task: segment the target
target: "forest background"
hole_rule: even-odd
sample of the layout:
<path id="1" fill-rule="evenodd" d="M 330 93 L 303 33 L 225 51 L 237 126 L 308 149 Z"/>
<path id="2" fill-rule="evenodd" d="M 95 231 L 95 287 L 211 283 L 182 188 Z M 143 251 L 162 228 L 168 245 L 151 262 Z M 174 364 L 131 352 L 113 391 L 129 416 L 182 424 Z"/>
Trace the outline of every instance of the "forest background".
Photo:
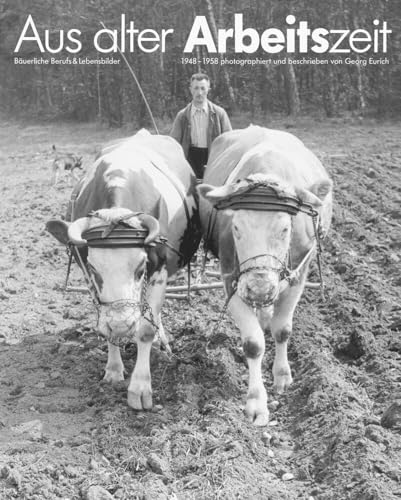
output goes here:
<path id="1" fill-rule="evenodd" d="M 189 98 L 188 83 L 190 75 L 195 71 L 206 70 L 213 82 L 211 99 L 233 113 L 245 113 L 259 117 L 277 114 L 317 114 L 330 117 L 346 114 L 385 117 L 401 114 L 401 4 L 400 0 L 138 0 L 118 0 L 111 2 L 104 0 L 34 0 L 0 0 L 0 111 L 13 116 L 37 119 L 68 119 L 76 121 L 99 120 L 111 126 L 149 126 L 149 117 L 142 98 L 125 63 L 114 65 L 19 65 L 14 63 L 15 55 L 24 58 L 56 56 L 41 53 L 35 43 L 24 42 L 18 55 L 14 50 L 27 17 L 31 14 L 40 33 L 50 29 L 50 40 L 57 40 L 60 30 L 80 29 L 83 46 L 78 56 L 92 59 L 111 55 L 97 53 L 92 40 L 102 20 L 108 28 L 119 29 L 122 13 L 140 29 L 174 29 L 174 36 L 168 38 L 166 52 L 145 53 L 138 50 L 126 54 L 147 97 L 154 116 L 161 122 L 169 122 Z M 182 64 L 183 48 L 196 15 L 205 15 L 212 31 L 233 27 L 234 13 L 243 13 L 244 27 L 253 27 L 260 33 L 270 27 L 287 30 L 286 15 L 293 14 L 298 21 L 307 21 L 310 28 L 324 27 L 328 29 L 373 29 L 373 20 L 387 21 L 391 32 L 387 54 L 374 54 L 370 51 L 362 54 L 307 54 L 306 57 L 366 60 L 387 56 L 388 64 L 294 65 L 290 64 L 253 66 Z M 236 54 L 230 46 L 224 58 L 302 58 L 305 54 L 267 54 L 261 49 L 253 54 Z M 214 56 L 201 47 L 194 55 L 198 58 Z M 72 56 L 66 51 L 56 54 L 57 58 Z M 110 54 L 119 59 L 119 54 Z"/>

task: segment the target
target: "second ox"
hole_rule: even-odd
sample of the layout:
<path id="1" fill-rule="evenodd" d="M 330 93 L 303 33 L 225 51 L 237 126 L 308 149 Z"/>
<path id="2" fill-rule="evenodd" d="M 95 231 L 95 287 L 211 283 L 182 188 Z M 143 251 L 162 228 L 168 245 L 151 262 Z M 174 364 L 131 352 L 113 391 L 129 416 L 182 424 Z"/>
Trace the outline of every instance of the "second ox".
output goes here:
<path id="1" fill-rule="evenodd" d="M 200 239 L 198 212 L 194 197 L 196 181 L 179 145 L 170 137 L 153 135 L 143 129 L 132 137 L 117 142 L 104 148 L 93 165 L 74 191 L 70 213 L 71 222 L 56 220 L 48 222 L 46 229 L 62 243 L 72 245 L 72 249 L 86 277 L 98 308 L 98 331 L 108 339 L 108 359 L 105 371 L 105 380 L 112 382 L 123 380 L 124 368 L 120 353 L 119 344 L 135 337 L 137 345 L 137 359 L 128 388 L 128 404 L 135 409 L 150 409 L 152 405 L 152 392 L 150 366 L 150 350 L 156 331 L 166 341 L 161 320 L 160 313 L 165 294 L 167 278 L 188 262 L 196 250 Z"/>
<path id="2" fill-rule="evenodd" d="M 249 377 L 246 411 L 251 421 L 260 426 L 268 424 L 267 394 L 262 379 L 262 360 L 265 349 L 264 333 L 270 331 L 275 341 L 276 350 L 273 367 L 274 385 L 280 393 L 293 381 L 287 358 L 287 342 L 292 330 L 293 314 L 303 291 L 310 261 L 315 254 L 319 241 L 329 230 L 332 208 L 332 182 L 319 160 L 299 139 L 289 133 L 252 126 L 245 129 L 225 133 L 213 143 L 203 183 L 199 186 L 201 223 L 206 243 L 219 259 L 230 311 L 240 330 L 243 348 L 248 363 Z"/>

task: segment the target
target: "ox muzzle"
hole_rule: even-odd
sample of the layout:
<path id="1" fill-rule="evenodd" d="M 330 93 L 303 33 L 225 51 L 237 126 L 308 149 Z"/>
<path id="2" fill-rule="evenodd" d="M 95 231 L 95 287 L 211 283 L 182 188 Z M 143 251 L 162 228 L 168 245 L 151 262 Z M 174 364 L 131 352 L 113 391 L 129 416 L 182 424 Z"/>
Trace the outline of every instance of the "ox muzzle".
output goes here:
<path id="1" fill-rule="evenodd" d="M 274 255 L 266 254 L 262 254 L 247 259 L 239 264 L 240 271 L 238 277 L 237 288 L 237 292 L 240 298 L 246 303 L 254 308 L 266 307 L 273 304 L 279 294 L 280 286 L 280 282 L 287 272 L 287 268 L 285 264 Z"/>
<path id="2" fill-rule="evenodd" d="M 142 313 L 142 302 L 136 302 L 128 300 L 120 300 L 109 303 L 100 303 L 100 307 L 98 309 L 98 326 L 97 324 L 98 333 L 114 344 L 118 343 L 124 339 L 133 338 L 137 330 Z"/>

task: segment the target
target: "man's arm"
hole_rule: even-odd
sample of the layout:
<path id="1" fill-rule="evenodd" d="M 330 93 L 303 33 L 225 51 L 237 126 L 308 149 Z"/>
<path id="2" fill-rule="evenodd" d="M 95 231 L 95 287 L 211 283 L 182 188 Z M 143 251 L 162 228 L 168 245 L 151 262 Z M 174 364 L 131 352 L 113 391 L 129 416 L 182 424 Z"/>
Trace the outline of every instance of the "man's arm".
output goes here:
<path id="1" fill-rule="evenodd" d="M 220 122 L 221 122 L 221 129 L 222 133 L 223 133 L 227 131 L 231 131 L 232 129 L 232 127 L 228 116 L 225 110 L 223 108 L 223 110 Z"/>

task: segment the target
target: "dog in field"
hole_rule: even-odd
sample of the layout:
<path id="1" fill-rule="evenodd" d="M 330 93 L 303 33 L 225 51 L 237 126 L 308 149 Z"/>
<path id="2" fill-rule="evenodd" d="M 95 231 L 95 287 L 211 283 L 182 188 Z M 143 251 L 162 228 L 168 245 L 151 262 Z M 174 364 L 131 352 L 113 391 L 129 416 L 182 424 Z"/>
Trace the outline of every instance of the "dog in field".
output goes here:
<path id="1" fill-rule="evenodd" d="M 77 182 L 79 180 L 80 176 L 79 170 L 82 170 L 82 155 L 80 158 L 78 155 L 71 153 L 61 153 L 57 151 L 57 150 L 54 144 L 52 147 L 52 149 L 55 155 L 55 158 L 52 165 L 53 179 L 53 185 L 56 186 L 59 180 L 60 174 L 64 175 L 69 173 L 69 182 L 70 186 L 73 181 Z"/>

